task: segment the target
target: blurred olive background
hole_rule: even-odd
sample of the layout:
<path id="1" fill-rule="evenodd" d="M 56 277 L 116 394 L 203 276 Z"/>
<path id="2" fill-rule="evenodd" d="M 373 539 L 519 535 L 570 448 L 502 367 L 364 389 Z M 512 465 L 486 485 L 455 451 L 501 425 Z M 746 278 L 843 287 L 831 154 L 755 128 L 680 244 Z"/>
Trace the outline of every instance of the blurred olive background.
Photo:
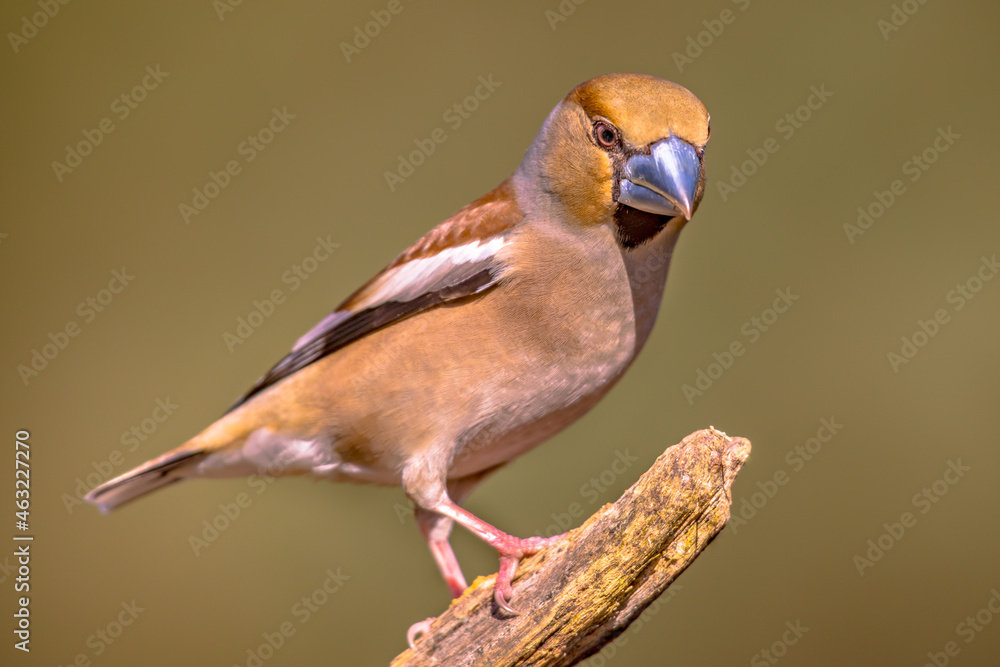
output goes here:
<path id="1" fill-rule="evenodd" d="M 445 608 L 449 597 L 398 490 L 286 480 L 255 486 L 242 479 L 177 485 L 106 517 L 79 503 L 76 493 L 178 445 L 211 422 L 314 323 L 427 229 L 495 185 L 515 168 L 549 110 L 577 83 L 602 73 L 635 70 L 678 81 L 700 96 L 712 114 L 707 194 L 676 250 L 659 323 L 637 365 L 589 416 L 491 479 L 468 502 L 469 509 L 515 535 L 545 532 L 576 502 L 588 513 L 616 498 L 668 445 L 709 424 L 752 440 L 754 452 L 734 488 L 735 520 L 634 629 L 588 664 L 825 665 L 925 664 L 994 665 L 1000 650 L 1000 579 L 998 405 L 1000 285 L 989 262 L 1000 250 L 996 192 L 998 9 L 993 3 L 606 2 L 306 2 L 40 3 L 17 0 L 0 8 L 2 81 L 2 426 L 5 442 L 0 489 L 8 546 L 0 550 L 3 665 L 98 665 L 382 665 L 404 648 L 406 627 Z M 13 441 L 18 428 L 31 432 L 31 654 L 14 650 Z M 469 578 L 496 570 L 496 555 L 459 528 L 452 539 Z M 276 289 L 284 300 L 238 345 L 224 338 Z M 385 176 L 440 127 L 446 139 L 391 188 Z M 265 641 L 285 624 L 295 631 L 271 651 Z M 324 261 L 311 261 L 319 239 L 337 246 Z M 52 339 L 44 369 L 21 376 Z M 320 594 L 329 570 L 340 577 L 339 591 Z M 857 228 L 858 208 L 871 209 L 872 223 Z M 633 462 L 623 475 L 611 468 L 618 456 Z M 134 600 L 131 625 L 115 625 Z M 66 152 L 84 142 L 78 161 Z"/>

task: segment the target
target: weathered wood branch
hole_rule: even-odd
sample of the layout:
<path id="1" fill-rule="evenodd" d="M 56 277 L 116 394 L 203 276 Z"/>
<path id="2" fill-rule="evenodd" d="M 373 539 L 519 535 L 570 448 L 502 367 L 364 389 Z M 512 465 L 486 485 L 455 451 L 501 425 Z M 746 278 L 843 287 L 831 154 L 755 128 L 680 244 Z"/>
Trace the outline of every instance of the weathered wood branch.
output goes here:
<path id="1" fill-rule="evenodd" d="M 428 632 L 418 639 L 415 650 L 407 650 L 392 661 L 392 667 L 443 666 L 508 667 L 512 666 L 563 667 L 578 663 L 614 639 L 683 572 L 722 529 L 730 517 L 731 485 L 750 452 L 750 442 L 712 429 L 697 431 L 659 456 L 652 467 L 613 504 L 606 505 L 556 545 L 523 560 L 518 568 L 512 603 L 522 614 L 510 617 L 497 608 L 492 598 L 494 576 L 478 578 L 431 626 Z"/>

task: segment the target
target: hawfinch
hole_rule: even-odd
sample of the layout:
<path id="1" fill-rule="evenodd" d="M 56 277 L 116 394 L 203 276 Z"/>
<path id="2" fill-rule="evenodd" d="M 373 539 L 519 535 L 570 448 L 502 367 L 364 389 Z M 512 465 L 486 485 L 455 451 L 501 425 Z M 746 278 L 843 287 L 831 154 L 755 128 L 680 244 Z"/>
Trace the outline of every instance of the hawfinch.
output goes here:
<path id="1" fill-rule="evenodd" d="M 682 229 L 699 205 L 705 188 L 704 150 L 710 134 L 708 111 L 692 93 L 677 84 L 647 75 L 612 73 L 576 86 L 552 111 L 512 176 L 435 227 L 317 324 L 220 419 L 181 446 L 93 489 L 85 498 L 106 512 L 149 492 L 185 478 L 244 476 L 262 471 L 274 475 L 308 475 L 328 480 L 401 486 L 415 505 L 416 520 L 451 592 L 457 598 L 467 585 L 448 540 L 455 521 L 498 550 L 500 562 L 493 595 L 498 606 L 510 614 L 511 584 L 519 559 L 559 538 L 514 538 L 458 505 L 486 476 L 566 427 L 594 406 L 622 376 L 649 337 L 660 303 L 672 251 Z"/>

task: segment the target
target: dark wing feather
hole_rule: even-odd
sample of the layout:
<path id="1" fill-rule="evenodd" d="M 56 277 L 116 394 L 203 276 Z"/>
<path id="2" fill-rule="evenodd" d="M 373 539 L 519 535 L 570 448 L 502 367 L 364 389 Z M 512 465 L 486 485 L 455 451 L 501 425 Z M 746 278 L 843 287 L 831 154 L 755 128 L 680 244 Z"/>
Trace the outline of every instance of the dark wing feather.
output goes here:
<path id="1" fill-rule="evenodd" d="M 229 408 L 230 412 L 268 388 L 318 360 L 379 329 L 441 304 L 479 294 L 496 284 L 496 280 L 490 269 L 485 269 L 460 282 L 432 292 L 427 292 L 414 299 L 404 302 L 389 301 L 374 307 L 350 314 L 340 310 L 336 314 L 347 314 L 327 330 L 318 332 L 309 340 L 297 346 L 253 385 L 248 392 Z"/>

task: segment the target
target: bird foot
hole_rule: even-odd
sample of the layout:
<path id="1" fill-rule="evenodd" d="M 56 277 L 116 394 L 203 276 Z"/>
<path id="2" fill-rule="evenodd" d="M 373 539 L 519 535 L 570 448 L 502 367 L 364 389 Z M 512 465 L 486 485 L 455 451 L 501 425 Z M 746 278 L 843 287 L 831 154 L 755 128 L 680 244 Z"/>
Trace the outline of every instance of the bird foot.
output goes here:
<path id="1" fill-rule="evenodd" d="M 517 615 L 518 611 L 510 606 L 512 591 L 511 583 L 515 575 L 519 561 L 523 556 L 532 554 L 556 543 L 565 537 L 566 533 L 550 537 L 541 537 L 519 538 L 502 531 L 463 509 L 446 497 L 442 502 L 430 508 L 430 510 L 455 521 L 492 546 L 498 551 L 500 558 L 500 565 L 495 582 L 494 600 L 499 608 L 508 614 Z M 443 572 L 447 575 L 446 568 L 442 568 Z"/>
<path id="2" fill-rule="evenodd" d="M 415 649 L 416 642 L 424 635 L 428 633 L 431 625 L 436 619 L 436 617 L 429 617 L 412 625 L 411 625 L 407 632 L 407 643 L 411 649 Z"/>
<path id="3" fill-rule="evenodd" d="M 500 556 L 500 565 L 494 585 L 494 600 L 499 608 L 511 616 L 521 613 L 509 604 L 512 597 L 512 581 L 515 575 L 520 558 L 537 552 L 560 541 L 567 534 L 565 533 L 551 537 L 541 537 L 519 538 L 509 535 L 505 535 L 497 540 L 496 546 Z"/>

